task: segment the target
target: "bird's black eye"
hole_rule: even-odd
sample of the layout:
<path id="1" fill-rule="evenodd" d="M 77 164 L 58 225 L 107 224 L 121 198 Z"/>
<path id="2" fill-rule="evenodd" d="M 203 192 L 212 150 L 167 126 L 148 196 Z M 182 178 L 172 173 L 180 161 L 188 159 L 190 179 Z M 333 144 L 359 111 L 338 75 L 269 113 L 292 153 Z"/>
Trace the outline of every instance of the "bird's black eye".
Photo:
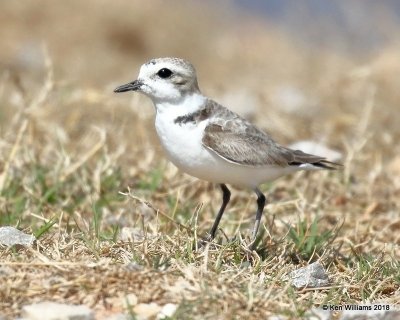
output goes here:
<path id="1" fill-rule="evenodd" d="M 157 73 L 157 75 L 161 78 L 168 78 L 172 75 L 172 71 L 170 69 L 166 68 L 164 68 L 160 69 Z"/>

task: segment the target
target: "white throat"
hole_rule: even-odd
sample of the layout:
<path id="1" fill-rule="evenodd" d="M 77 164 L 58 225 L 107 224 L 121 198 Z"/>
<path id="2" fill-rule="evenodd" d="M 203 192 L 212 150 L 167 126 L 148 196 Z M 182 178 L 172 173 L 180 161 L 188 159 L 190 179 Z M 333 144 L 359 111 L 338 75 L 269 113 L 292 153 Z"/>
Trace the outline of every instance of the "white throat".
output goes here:
<path id="1" fill-rule="evenodd" d="M 173 118 L 184 115 L 192 113 L 200 109 L 206 102 L 207 98 L 199 92 L 194 93 L 185 95 L 180 99 L 172 102 L 170 101 L 153 101 L 156 109 L 156 113 L 157 113 L 156 117 L 162 116 L 163 117 L 168 115 L 168 118 L 172 117 Z"/>

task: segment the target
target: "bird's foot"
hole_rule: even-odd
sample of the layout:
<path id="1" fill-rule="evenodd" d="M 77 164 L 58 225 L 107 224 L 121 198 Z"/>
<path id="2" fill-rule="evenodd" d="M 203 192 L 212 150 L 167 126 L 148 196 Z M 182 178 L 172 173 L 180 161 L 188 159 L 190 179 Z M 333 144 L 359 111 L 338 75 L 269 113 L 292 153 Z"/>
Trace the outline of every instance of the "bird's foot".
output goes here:
<path id="1" fill-rule="evenodd" d="M 212 244 L 213 242 L 214 237 L 211 236 L 211 234 L 207 234 L 206 236 L 200 238 L 195 242 L 194 246 L 194 250 L 197 250 L 202 249 L 206 247 L 206 245 Z"/>

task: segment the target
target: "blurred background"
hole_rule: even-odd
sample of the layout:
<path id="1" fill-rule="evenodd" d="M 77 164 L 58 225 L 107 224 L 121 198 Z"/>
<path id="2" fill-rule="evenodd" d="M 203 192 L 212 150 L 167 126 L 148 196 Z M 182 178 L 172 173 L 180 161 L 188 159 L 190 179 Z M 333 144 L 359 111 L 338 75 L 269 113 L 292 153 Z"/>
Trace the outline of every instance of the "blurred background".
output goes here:
<path id="1" fill-rule="evenodd" d="M 373 94 L 380 97 L 376 108 L 382 121 L 394 121 L 391 112 L 400 109 L 396 106 L 399 96 L 399 52 L 400 4 L 394 0 L 377 1 L 369 0 L 364 1 L 350 0 L 320 1 L 315 0 L 285 1 L 272 0 L 266 1 L 151 1 L 144 3 L 140 1 L 74 1 L 62 2 L 40 0 L 36 1 L 2 1 L 0 13 L 0 67 L 3 85 L 6 77 L 16 78 L 28 98 L 34 95 L 35 88 L 42 86 L 45 73 L 45 51 L 53 63 L 55 89 L 66 91 L 72 87 L 103 94 L 110 99 L 121 101 L 121 96 L 116 97 L 111 93 L 114 86 L 135 78 L 141 64 L 153 57 L 176 56 L 188 59 L 197 67 L 200 85 L 207 94 L 225 102 L 233 104 L 232 108 L 249 116 L 272 109 L 282 113 L 299 113 L 302 117 L 313 116 L 315 112 L 330 116 L 331 108 L 342 114 L 344 125 L 353 115 L 358 119 L 371 92 L 370 86 L 379 87 Z M 319 134 L 333 134 L 325 122 L 320 128 L 318 124 L 311 124 Z M 294 133 L 288 129 L 287 138 L 293 138 Z M 9 112 L 2 105 L 2 117 Z M 98 108 L 104 107 L 99 100 Z"/>
<path id="2" fill-rule="evenodd" d="M 125 60 L 125 66 L 132 74 L 138 65 L 150 57 L 170 55 L 184 56 L 198 64 L 209 62 L 215 71 L 228 71 L 226 66 L 234 60 L 238 68 L 254 68 L 247 73 L 279 63 L 281 67 L 267 70 L 269 75 L 276 69 L 282 69 L 281 74 L 293 72 L 289 66 L 284 67 L 284 63 L 296 58 L 305 60 L 316 55 L 323 56 L 329 53 L 346 58 L 357 56 L 359 64 L 368 63 L 398 45 L 398 31 L 400 19 L 400 4 L 396 0 L 372 1 L 343 0 L 327 1 L 310 0 L 228 1 L 154 1 L 144 4 L 139 1 L 116 1 L 111 4 L 106 1 L 88 1 L 83 4 L 77 1 L 71 1 L 67 3 L 42 0 L 38 2 L 28 1 L 17 2 L 1 1 L 1 54 L 2 68 L 18 68 L 32 71 L 40 69 L 43 61 L 41 44 L 47 45 L 60 76 L 67 76 L 72 80 L 86 81 L 98 85 L 107 83 L 116 75 L 121 75 L 121 61 Z M 211 76 L 211 70 L 207 70 L 207 75 Z"/>

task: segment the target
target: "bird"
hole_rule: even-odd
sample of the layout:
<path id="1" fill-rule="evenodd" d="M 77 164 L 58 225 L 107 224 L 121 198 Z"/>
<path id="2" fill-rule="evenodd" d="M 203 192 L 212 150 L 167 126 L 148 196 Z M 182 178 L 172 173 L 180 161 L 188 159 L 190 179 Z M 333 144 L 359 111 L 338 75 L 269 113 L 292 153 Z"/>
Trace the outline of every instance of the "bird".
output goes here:
<path id="1" fill-rule="evenodd" d="M 251 237 L 255 243 L 267 198 L 260 189 L 260 185 L 274 180 L 282 176 L 299 171 L 320 169 L 331 170 L 337 169 L 341 164 L 329 161 L 325 157 L 308 154 L 300 150 L 293 150 L 279 144 L 269 135 L 239 115 L 204 95 L 200 91 L 195 67 L 189 61 L 174 57 L 153 58 L 142 65 L 136 80 L 117 87 L 113 92 L 120 93 L 130 91 L 139 92 L 150 98 L 155 107 L 155 128 L 167 157 L 174 165 L 187 174 L 219 185 L 222 192 L 222 203 L 211 229 L 204 240 L 211 241 L 215 238 L 222 217 L 231 197 L 231 192 L 227 185 L 254 190 L 257 197 L 257 209 Z"/>

